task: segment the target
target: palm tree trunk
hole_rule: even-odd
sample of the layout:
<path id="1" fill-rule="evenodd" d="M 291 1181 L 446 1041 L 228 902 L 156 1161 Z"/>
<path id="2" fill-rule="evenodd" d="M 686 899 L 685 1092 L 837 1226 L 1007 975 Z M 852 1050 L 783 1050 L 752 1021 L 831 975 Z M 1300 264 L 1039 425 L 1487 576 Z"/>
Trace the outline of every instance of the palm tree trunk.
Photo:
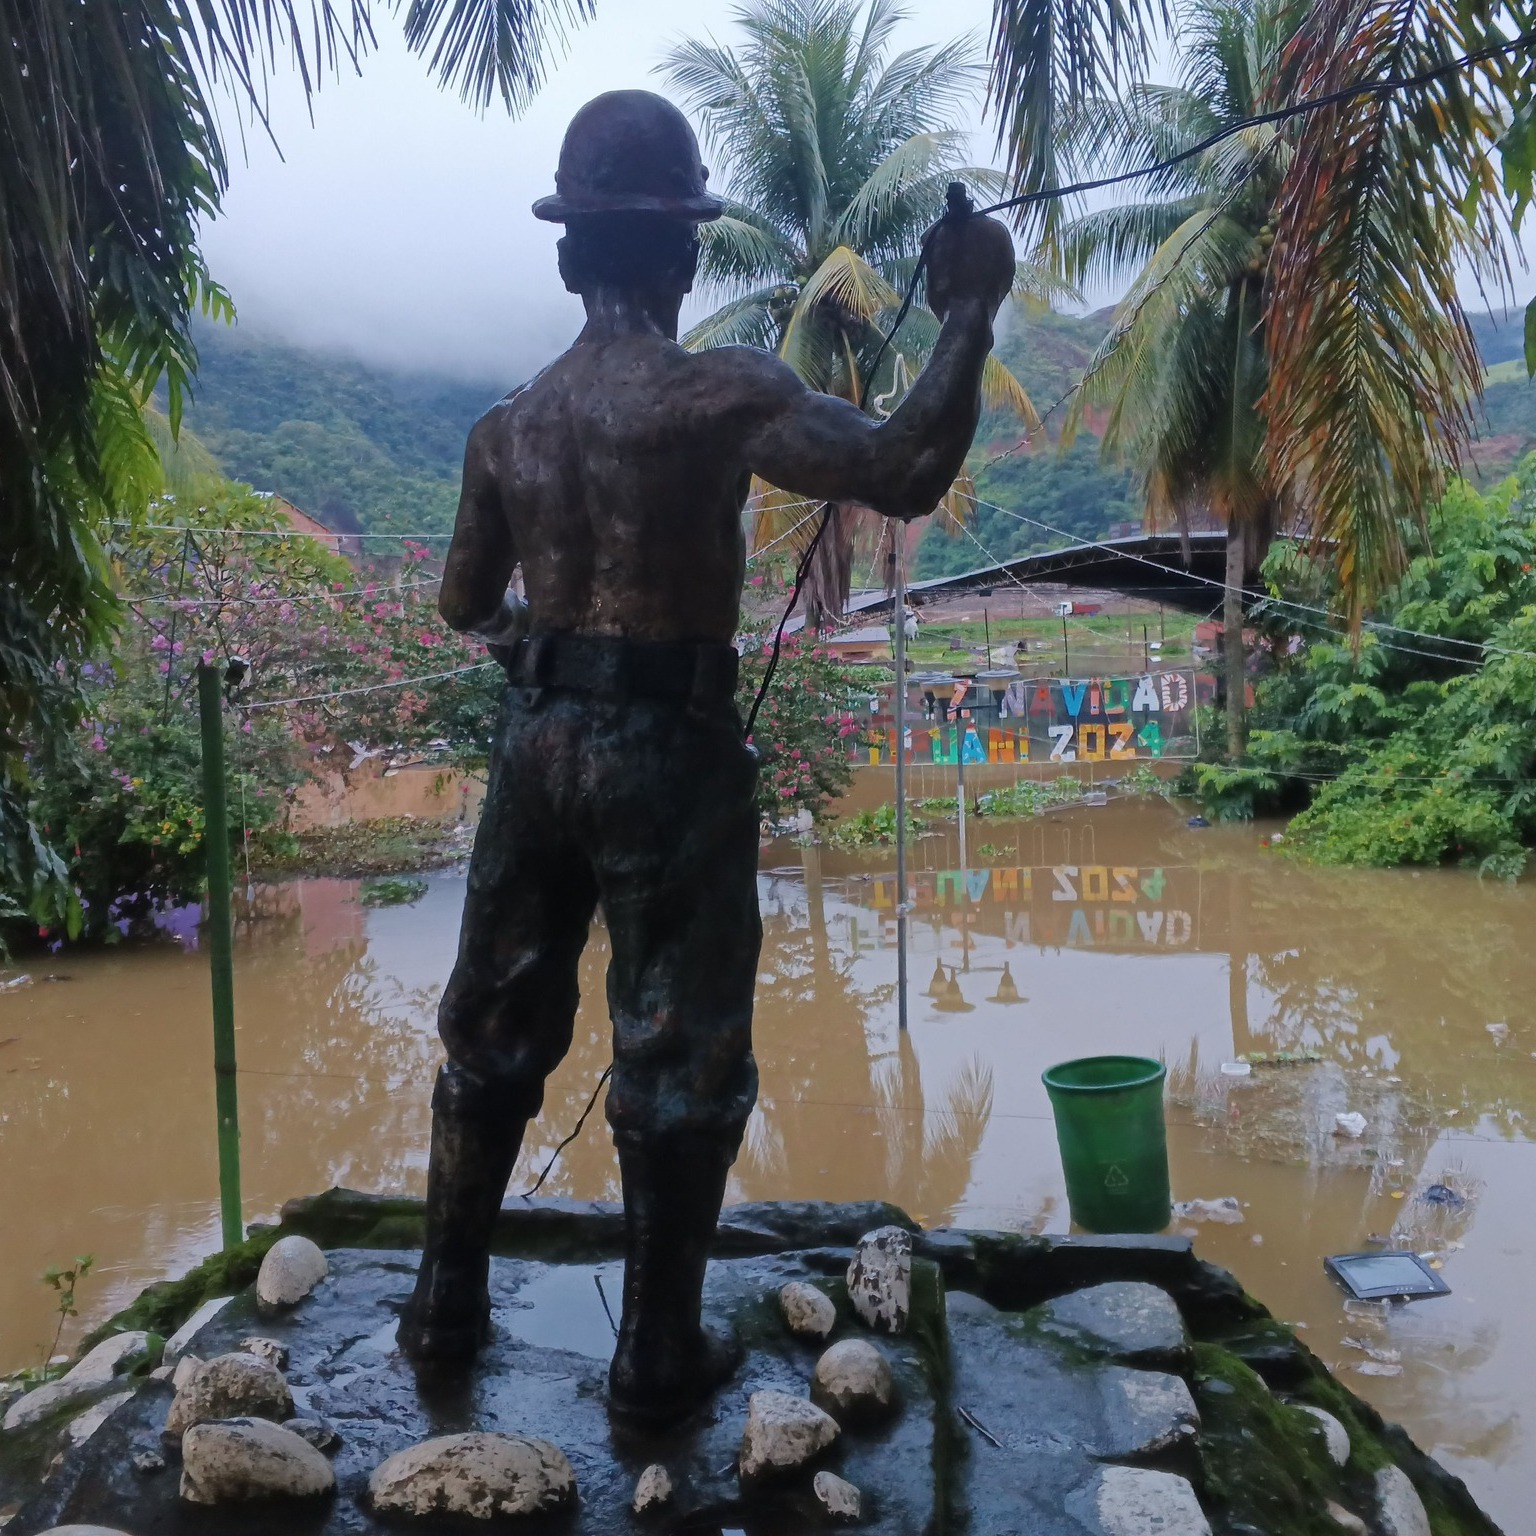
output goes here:
<path id="1" fill-rule="evenodd" d="M 1226 548 L 1226 566 L 1224 600 L 1224 659 L 1228 758 L 1235 763 L 1241 761 L 1245 748 L 1245 712 L 1246 672 L 1243 635 L 1243 613 L 1242 590 L 1246 568 L 1244 527 L 1234 518 L 1228 525 Z"/>

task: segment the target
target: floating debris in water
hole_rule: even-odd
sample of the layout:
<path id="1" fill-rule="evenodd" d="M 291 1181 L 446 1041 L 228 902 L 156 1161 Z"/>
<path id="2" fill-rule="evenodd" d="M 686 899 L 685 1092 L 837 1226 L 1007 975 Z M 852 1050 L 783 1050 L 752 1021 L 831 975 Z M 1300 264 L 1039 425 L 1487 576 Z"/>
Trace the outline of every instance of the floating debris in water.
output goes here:
<path id="1" fill-rule="evenodd" d="M 1249 1052 L 1241 1054 L 1235 1059 L 1238 1064 L 1247 1064 L 1251 1066 L 1294 1066 L 1321 1062 L 1325 1059 L 1322 1052 L 1315 1049 L 1308 1048 L 1300 1051 L 1283 1050 L 1276 1052 Z"/>
<path id="2" fill-rule="evenodd" d="M 1368 1123 L 1365 1117 L 1357 1112 L 1341 1112 L 1334 1115 L 1334 1134 L 1347 1136 L 1353 1139 L 1358 1139 L 1364 1135 Z"/>
<path id="3" fill-rule="evenodd" d="M 1383 1364 L 1398 1364 L 1401 1360 L 1401 1352 L 1394 1349 L 1383 1348 L 1358 1337 L 1346 1336 L 1340 1340 L 1341 1346 L 1361 1352 L 1371 1360 Z"/>
<path id="4" fill-rule="evenodd" d="M 1172 1208 L 1174 1218 L 1180 1220 L 1221 1224 L 1241 1224 L 1245 1219 L 1240 1202 L 1233 1196 L 1210 1199 L 1195 1199 L 1175 1203 Z"/>
<path id="5" fill-rule="evenodd" d="M 1431 1184 L 1416 1196 L 1418 1200 L 1432 1204 L 1446 1206 L 1456 1210 L 1466 1203 L 1465 1197 L 1444 1183 L 1437 1182 Z"/>

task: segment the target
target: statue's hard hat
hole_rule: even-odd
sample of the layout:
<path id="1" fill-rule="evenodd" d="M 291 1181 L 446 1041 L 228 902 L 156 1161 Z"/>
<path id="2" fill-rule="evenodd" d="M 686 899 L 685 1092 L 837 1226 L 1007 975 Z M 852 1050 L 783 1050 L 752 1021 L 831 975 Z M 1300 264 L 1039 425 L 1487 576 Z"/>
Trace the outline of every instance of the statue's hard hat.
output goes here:
<path id="1" fill-rule="evenodd" d="M 663 97 L 644 90 L 620 90 L 602 94 L 583 106 L 571 121 L 562 144 L 554 194 L 537 200 L 532 211 L 541 220 L 563 223 L 573 216 L 611 212 L 651 212 L 693 222 L 713 221 L 723 213 L 724 201 L 706 191 L 707 174 L 694 132 L 681 111 Z"/>

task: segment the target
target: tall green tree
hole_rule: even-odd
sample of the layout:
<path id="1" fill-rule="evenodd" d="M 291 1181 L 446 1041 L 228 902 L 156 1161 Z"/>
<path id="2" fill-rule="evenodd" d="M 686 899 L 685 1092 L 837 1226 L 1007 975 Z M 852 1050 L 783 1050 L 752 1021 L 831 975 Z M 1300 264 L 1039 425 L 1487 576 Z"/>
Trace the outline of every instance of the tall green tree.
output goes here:
<path id="1" fill-rule="evenodd" d="M 1294 505 L 1299 527 L 1327 541 L 1341 578 L 1341 600 L 1357 623 L 1364 602 L 1404 567 L 1405 535 L 1457 465 L 1470 434 L 1481 373 L 1457 278 L 1470 270 L 1496 294 L 1508 278 L 1512 208 L 1497 172 L 1501 139 L 1508 187 L 1524 204 L 1536 173 L 1536 119 L 1530 46 L 1505 47 L 1536 28 L 1533 0 L 1304 0 L 1293 9 L 1289 40 L 1259 100 L 1270 108 L 1368 88 L 1284 125 L 1281 186 L 1274 198 L 1274 243 L 1264 265 L 1261 302 L 1268 383 L 1261 410 L 1265 449 L 1276 484 L 1306 488 Z M 1167 0 L 994 0 L 990 98 L 1017 191 L 1046 192 L 1075 180 L 1086 167 L 1074 151 L 1073 123 L 1083 104 L 1118 96 L 1124 81 L 1142 78 L 1160 32 L 1186 13 Z M 1051 243 L 1068 216 L 1059 201 L 1046 199 L 1020 214 L 1021 224 Z M 1256 130 L 1234 142 L 1259 177 L 1274 167 L 1251 152 Z M 1448 69 L 1458 58 L 1484 50 L 1493 56 Z M 1436 77 L 1401 90 L 1396 83 L 1434 72 Z M 1184 265 L 1169 253 L 1170 280 Z"/>
<path id="2" fill-rule="evenodd" d="M 728 204 L 724 218 L 702 227 L 701 279 L 726 301 L 683 338 L 692 349 L 744 343 L 774 350 L 811 386 L 883 412 L 892 406 L 937 339 L 937 321 L 915 308 L 874 376 L 876 359 L 915 267 L 924 231 L 942 213 L 947 184 L 959 179 L 989 202 L 1004 194 L 1003 174 L 965 163 L 965 143 L 953 120 L 980 86 L 980 54 L 970 39 L 893 53 L 893 39 L 905 13 L 891 0 L 751 0 L 733 13 L 744 40 L 737 48 L 699 39 L 686 42 L 668 54 L 663 72 L 700 116 L 706 142 L 722 157 Z M 855 542 L 871 521 L 858 507 L 837 505 L 807 581 L 812 613 L 840 615 L 849 590 Z M 803 505 L 765 488 L 758 495 L 757 544 L 784 538 L 801 545 L 811 537 Z M 982 381 L 988 404 L 1008 406 L 1033 427 L 1035 412 L 1019 381 L 994 357 Z M 1017 291 L 1041 297 L 1055 286 L 1041 268 L 1020 264 Z"/>
<path id="3" fill-rule="evenodd" d="M 1233 757 L 1242 755 L 1245 682 L 1242 587 L 1263 558 L 1291 496 L 1269 465 L 1261 404 L 1267 385 L 1264 290 L 1275 205 L 1292 151 L 1278 128 L 1264 125 L 1224 142 L 1136 189 L 1130 200 L 1067 219 L 1050 232 L 1047 244 L 1072 282 L 1129 282 L 1108 333 L 1090 361 L 1065 423 L 1068 442 L 1090 408 L 1106 412 L 1104 451 L 1137 467 L 1147 519 L 1155 526 L 1212 516 L 1227 526 L 1225 634 L 1228 747 Z M 1070 163 L 1098 165 L 1109 173 L 1169 157 L 1260 111 L 1271 101 L 1295 9 L 1283 0 L 1196 0 L 1182 12 L 1176 38 L 1176 85 L 1136 84 L 1121 97 L 1083 101 L 1062 129 Z"/>
<path id="4" fill-rule="evenodd" d="M 0 886 L 13 906 L 42 892 L 62 893 L 61 866 L 26 816 L 27 786 L 38 756 L 55 748 L 74 709 L 74 672 L 87 653 L 106 644 L 118 616 L 102 540 L 112 518 L 132 516 L 162 484 L 161 469 L 140 409 L 156 386 L 165 387 L 173 432 L 197 362 L 188 326 L 196 308 L 228 314 L 228 301 L 209 277 L 197 247 L 198 222 L 216 212 L 228 171 L 215 108 L 221 91 L 262 119 L 267 70 L 281 54 L 293 59 L 307 91 L 338 62 L 357 63 L 374 37 L 366 0 L 0 0 L 0 339 Z M 403 19 L 406 38 L 442 79 L 482 106 L 499 94 L 510 109 L 523 105 L 541 83 L 548 46 L 566 23 L 590 14 L 590 0 L 407 0 Z"/>

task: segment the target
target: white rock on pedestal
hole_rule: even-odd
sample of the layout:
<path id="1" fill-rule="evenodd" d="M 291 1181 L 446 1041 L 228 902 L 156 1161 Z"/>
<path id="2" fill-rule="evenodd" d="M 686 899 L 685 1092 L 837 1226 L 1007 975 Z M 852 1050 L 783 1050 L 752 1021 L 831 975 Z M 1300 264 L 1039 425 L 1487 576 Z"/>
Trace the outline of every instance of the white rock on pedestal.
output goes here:
<path id="1" fill-rule="evenodd" d="M 123 1367 L 148 1351 L 148 1334 L 142 1331 L 131 1331 L 112 1336 L 95 1346 L 62 1377 L 37 1388 L 13 1402 L 4 1414 L 3 1427 L 7 1432 L 25 1429 L 76 1402 L 84 1403 L 102 1394 Z"/>
<path id="2" fill-rule="evenodd" d="M 190 1381 L 206 1362 L 203 1358 L 184 1353 L 177 1361 L 171 1371 L 170 1378 L 173 1388 L 178 1392 Z"/>
<path id="3" fill-rule="evenodd" d="M 259 1336 L 253 1336 L 242 1339 L 237 1346 L 237 1351 L 249 1354 L 270 1364 L 279 1371 L 286 1371 L 289 1361 L 289 1348 L 276 1340 Z"/>
<path id="4" fill-rule="evenodd" d="M 279 1240 L 264 1257 L 257 1278 L 257 1299 L 265 1307 L 291 1307 L 309 1294 L 328 1275 L 328 1264 L 322 1251 L 310 1238 L 294 1235 Z"/>
<path id="5" fill-rule="evenodd" d="M 186 1352 L 196 1334 L 233 1300 L 233 1295 L 207 1300 L 185 1321 L 167 1341 L 162 1356 L 162 1366 L 174 1365 Z"/>
<path id="6" fill-rule="evenodd" d="M 817 1499 L 831 1519 L 852 1522 L 860 1518 L 862 1503 L 861 1491 L 853 1484 L 824 1469 L 817 1473 L 813 1481 L 813 1491 Z"/>
<path id="7" fill-rule="evenodd" d="M 209 1505 L 286 1498 L 313 1498 L 332 1492 L 336 1478 L 329 1462 L 303 1439 L 278 1425 L 257 1419 L 194 1424 L 183 1436 L 180 1498 L 187 1503 Z"/>
<path id="8" fill-rule="evenodd" d="M 632 1509 L 635 1514 L 643 1516 L 659 1511 L 671 1503 L 674 1491 L 670 1477 L 665 1467 L 659 1464 L 652 1464 L 644 1469 L 637 1482 L 632 1501 Z"/>
<path id="9" fill-rule="evenodd" d="M 171 1441 L 182 1437 L 194 1424 L 249 1416 L 254 1418 L 279 1422 L 295 1416 L 293 1399 L 283 1375 L 268 1363 L 243 1353 L 230 1353 L 208 1361 L 194 1370 L 173 1401 L 162 1433 Z"/>
<path id="10" fill-rule="evenodd" d="M 547 1441 L 494 1433 L 474 1432 L 441 1437 L 418 1444 L 389 1458 L 373 1472 L 368 1486 L 373 1510 L 380 1515 L 455 1515 L 479 1519 L 550 1512 L 570 1504 L 576 1497 L 575 1475 L 565 1454 Z"/>
<path id="11" fill-rule="evenodd" d="M 1431 1527 L 1422 1500 L 1407 1475 L 1397 1466 L 1389 1466 L 1378 1471 L 1375 1481 L 1378 1506 L 1378 1520 L 1383 1536 L 1432 1536 Z"/>
<path id="12" fill-rule="evenodd" d="M 42 1533 L 41 1536 L 128 1536 L 128 1534 L 117 1529 L 91 1525 L 70 1524 L 70 1525 L 54 1527 Z"/>
<path id="13" fill-rule="evenodd" d="M 740 1449 L 738 1463 L 741 1476 L 749 1478 L 765 1473 L 786 1472 L 804 1465 L 836 1441 L 841 1430 L 833 1418 L 808 1400 L 777 1391 L 758 1391 L 750 1396 L 748 1418 Z"/>
<path id="14" fill-rule="evenodd" d="M 830 1334 L 836 1323 L 836 1308 L 828 1296 L 816 1287 L 805 1282 L 793 1281 L 783 1286 L 779 1293 L 780 1309 L 787 1325 L 794 1334 L 823 1340 Z"/>
<path id="15" fill-rule="evenodd" d="M 826 1350 L 817 1362 L 811 1385 L 811 1400 L 845 1424 L 874 1422 L 889 1415 L 894 1405 L 894 1384 L 889 1364 L 881 1351 L 864 1338 L 843 1339 Z"/>
<path id="16" fill-rule="evenodd" d="M 1324 1433 L 1327 1451 L 1334 1464 L 1342 1467 L 1348 1462 L 1351 1452 L 1351 1442 L 1345 1426 L 1332 1414 L 1321 1408 L 1306 1404 L 1296 1404 L 1300 1409 L 1318 1422 Z"/>
<path id="17" fill-rule="evenodd" d="M 868 1233 L 861 1239 L 858 1250 L 847 1272 L 847 1286 L 850 1300 L 857 1314 L 871 1329 L 892 1334 L 905 1332 L 910 1316 L 911 1274 L 911 1237 L 903 1228 L 887 1226 Z"/>
<path id="18" fill-rule="evenodd" d="M 1329 1515 L 1337 1526 L 1349 1536 L 1370 1536 L 1369 1528 L 1362 1519 L 1336 1502 L 1330 1500 L 1326 1507 Z"/>
<path id="19" fill-rule="evenodd" d="M 108 1337 L 93 1348 L 63 1377 L 62 1381 L 101 1383 L 110 1381 L 138 1357 L 146 1356 L 148 1349 L 148 1334 L 143 1331 L 130 1331 Z"/>
<path id="20" fill-rule="evenodd" d="M 115 1393 L 99 1401 L 69 1423 L 64 1430 L 65 1439 L 70 1447 L 81 1445 L 97 1431 L 115 1409 L 132 1399 L 135 1391 L 129 1390 Z"/>
<path id="21" fill-rule="evenodd" d="M 1189 1481 L 1174 1474 L 1138 1468 L 1108 1466 L 1101 1468 L 1091 1486 L 1093 1511 L 1106 1536 L 1211 1536 L 1211 1529 Z"/>

